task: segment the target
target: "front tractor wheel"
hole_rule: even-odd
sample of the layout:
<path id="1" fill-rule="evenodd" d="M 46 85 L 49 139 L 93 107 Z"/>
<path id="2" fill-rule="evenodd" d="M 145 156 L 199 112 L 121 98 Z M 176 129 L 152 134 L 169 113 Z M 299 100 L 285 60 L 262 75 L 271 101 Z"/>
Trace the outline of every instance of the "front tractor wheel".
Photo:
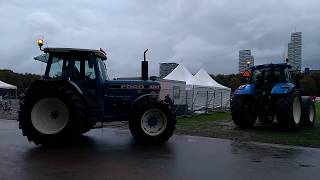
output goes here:
<path id="1" fill-rule="evenodd" d="M 166 116 L 161 110 L 157 109 L 150 109 L 143 114 L 141 120 L 141 128 L 145 134 L 149 135 L 150 136 L 156 136 L 161 134 L 165 130 L 167 125 L 167 121 L 168 121 Z"/>
<path id="2" fill-rule="evenodd" d="M 301 97 L 294 93 L 293 94 L 282 96 L 284 97 L 279 97 L 277 104 L 277 119 L 279 126 L 283 129 L 294 130 L 300 127 L 302 123 L 302 104 Z"/>
<path id="3" fill-rule="evenodd" d="M 60 84 L 48 84 L 44 85 L 36 85 L 28 89 L 25 96 L 20 100 L 19 123 L 19 127 L 22 131 L 23 135 L 27 137 L 29 141 L 33 141 L 35 144 L 48 145 L 57 145 L 65 143 L 68 143 L 71 137 L 78 136 L 86 132 L 87 117 L 86 116 L 86 105 L 80 94 L 71 89 Z"/>
<path id="4" fill-rule="evenodd" d="M 176 119 L 175 113 L 170 105 L 162 101 L 158 101 L 154 99 L 149 99 L 137 104 L 131 114 L 131 118 L 129 121 L 129 127 L 132 134 L 137 141 L 146 144 L 161 144 L 165 142 L 172 136 L 175 129 Z"/>
<path id="5" fill-rule="evenodd" d="M 315 121 L 316 113 L 315 108 L 315 104 L 311 99 L 310 97 L 306 96 L 302 96 L 302 108 L 303 106 L 302 122 L 304 126 L 311 127 L 314 125 Z"/>
<path id="6" fill-rule="evenodd" d="M 257 119 L 257 113 L 256 113 L 254 100 L 252 97 L 248 96 L 234 96 L 236 97 L 232 98 L 231 105 L 231 109 L 232 117 L 233 121 L 236 125 L 237 126 L 241 128 L 245 128 L 252 127 L 255 123 L 256 117 Z"/>

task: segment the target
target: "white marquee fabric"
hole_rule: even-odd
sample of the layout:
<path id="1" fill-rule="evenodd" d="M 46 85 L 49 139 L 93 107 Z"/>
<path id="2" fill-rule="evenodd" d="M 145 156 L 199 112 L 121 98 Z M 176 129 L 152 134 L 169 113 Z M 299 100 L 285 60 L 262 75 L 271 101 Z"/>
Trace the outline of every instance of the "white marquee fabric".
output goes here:
<path id="1" fill-rule="evenodd" d="M 174 69 L 174 70 L 165 77 L 163 78 L 169 80 L 185 81 L 187 85 L 192 83 L 194 78 L 192 74 L 190 72 L 184 65 L 180 64 Z"/>
<path id="2" fill-rule="evenodd" d="M 213 79 L 212 78 L 204 69 L 200 69 L 194 76 L 193 83 L 191 84 L 197 85 L 211 87 L 226 89 L 231 89 L 229 88 L 228 88 L 220 84 Z"/>
<path id="3" fill-rule="evenodd" d="M 13 85 L 6 83 L 2 81 L 0 81 L 0 89 L 17 89 L 17 87 Z"/>
<path id="4" fill-rule="evenodd" d="M 187 97 L 186 95 L 187 100 L 188 108 L 195 111 L 202 110 L 206 108 L 210 109 L 219 108 L 223 107 L 228 108 L 230 107 L 230 97 L 231 89 L 220 84 L 210 77 L 210 76 L 203 68 L 197 73 L 193 76 L 187 68 L 180 63 L 179 66 L 173 70 L 170 74 L 165 77 L 164 79 L 172 80 L 185 81 L 187 85 Z"/>

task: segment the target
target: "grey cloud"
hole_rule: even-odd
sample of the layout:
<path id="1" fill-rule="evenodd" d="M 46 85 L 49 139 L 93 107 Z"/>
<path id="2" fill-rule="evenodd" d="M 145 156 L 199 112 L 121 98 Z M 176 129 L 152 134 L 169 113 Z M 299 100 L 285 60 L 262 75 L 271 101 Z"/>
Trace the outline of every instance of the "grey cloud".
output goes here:
<path id="1" fill-rule="evenodd" d="M 182 62 L 194 73 L 203 66 L 210 73 L 236 73 L 237 71 L 239 49 L 252 49 L 257 63 L 280 62 L 290 37 L 290 33 L 296 29 L 303 32 L 303 65 L 316 69 L 320 69 L 319 59 L 320 37 L 318 32 L 320 28 L 319 19 L 320 19 L 319 2 L 315 0 L 304 1 L 294 0 L 263 0 L 259 1 L 249 0 L 240 1 L 232 0 L 192 0 L 188 1 L 182 0 L 165 0 L 159 1 L 139 0 L 115 0 L 105 1 L 101 0 L 67 1 L 48 1 L 38 0 L 22 1 L 15 0 L 0 2 L 0 36 L 1 68 L 9 68 L 19 72 L 27 72 L 40 73 L 44 66 L 33 61 L 33 57 L 40 53 L 37 48 L 35 42 L 38 37 L 44 37 L 48 45 L 56 47 L 106 48 L 108 52 L 108 59 L 107 64 L 111 77 L 128 76 L 138 76 L 140 71 L 140 63 L 145 49 L 149 47 L 150 72 L 155 75 L 158 73 L 158 63 L 171 61 Z"/>

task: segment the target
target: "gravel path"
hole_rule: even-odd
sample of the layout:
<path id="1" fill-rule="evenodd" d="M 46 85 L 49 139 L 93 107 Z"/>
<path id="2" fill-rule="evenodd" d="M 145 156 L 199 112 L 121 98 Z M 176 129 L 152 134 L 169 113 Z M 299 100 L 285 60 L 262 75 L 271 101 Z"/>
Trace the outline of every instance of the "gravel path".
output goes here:
<path id="1" fill-rule="evenodd" d="M 6 110 L 6 111 L 1 108 L 0 109 L 0 119 L 7 119 L 14 120 L 18 119 L 19 102 L 19 100 L 17 99 L 13 99 L 15 100 L 10 100 L 8 101 L 11 106 L 11 110 Z"/>

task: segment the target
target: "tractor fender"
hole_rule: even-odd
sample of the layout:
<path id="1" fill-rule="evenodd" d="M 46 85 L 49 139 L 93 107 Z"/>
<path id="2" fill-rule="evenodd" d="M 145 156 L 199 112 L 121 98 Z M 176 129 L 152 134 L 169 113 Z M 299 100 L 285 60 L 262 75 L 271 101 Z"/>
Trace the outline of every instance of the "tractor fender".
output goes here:
<path id="1" fill-rule="evenodd" d="M 130 111 L 134 108 L 136 104 L 137 104 L 144 101 L 145 100 L 149 98 L 154 99 L 158 99 L 159 95 L 158 97 L 158 94 L 145 94 L 143 95 L 142 95 L 137 98 L 131 103 L 130 107 Z"/>
<path id="2" fill-rule="evenodd" d="M 273 95 L 287 94 L 292 92 L 296 86 L 292 83 L 276 83 L 273 87 L 271 93 Z"/>
<path id="3" fill-rule="evenodd" d="M 256 93 L 255 89 L 256 89 L 255 85 L 250 84 L 244 85 L 243 85 L 237 88 L 239 89 L 235 90 L 234 95 L 253 95 L 253 97 Z"/>
<path id="4" fill-rule="evenodd" d="M 83 95 L 83 94 L 82 90 L 78 87 L 78 85 L 71 81 L 67 80 L 56 80 L 46 79 L 44 80 L 37 80 L 32 83 L 28 89 L 31 89 L 36 88 L 40 86 L 48 86 L 56 84 L 63 84 L 64 86 L 68 86 L 69 88 L 74 90 L 81 95 Z"/>

